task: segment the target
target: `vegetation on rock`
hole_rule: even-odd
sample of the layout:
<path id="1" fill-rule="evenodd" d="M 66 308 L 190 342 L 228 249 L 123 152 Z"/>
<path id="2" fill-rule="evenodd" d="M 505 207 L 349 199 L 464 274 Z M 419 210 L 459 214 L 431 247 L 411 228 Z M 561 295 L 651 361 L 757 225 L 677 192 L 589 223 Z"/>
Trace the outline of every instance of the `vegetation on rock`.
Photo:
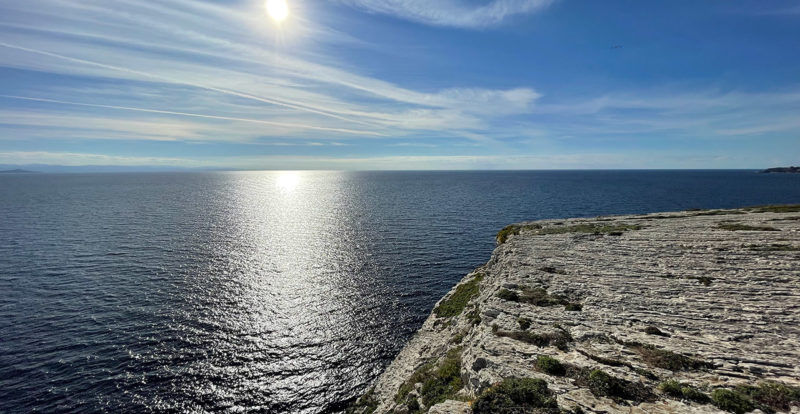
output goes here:
<path id="1" fill-rule="evenodd" d="M 396 403 L 407 404 L 411 413 L 424 412 L 421 406 L 428 407 L 440 403 L 454 396 L 463 386 L 460 375 L 461 365 L 461 352 L 462 348 L 458 347 L 450 350 L 445 357 L 438 365 L 426 364 L 418 370 L 404 383 L 400 387 L 395 397 Z M 417 384 L 421 384 L 419 395 L 422 405 L 410 394 Z"/>
<path id="2" fill-rule="evenodd" d="M 714 368 L 712 364 L 666 350 L 658 348 L 652 345 L 638 344 L 631 344 L 633 349 L 639 353 L 645 363 L 651 366 L 675 371 L 709 368 Z"/>
<path id="3" fill-rule="evenodd" d="M 540 379 L 511 377 L 506 379 L 482 393 L 474 403 L 472 409 L 474 414 L 516 412 L 559 413 L 558 406 L 556 400 L 545 381 Z"/>
<path id="4" fill-rule="evenodd" d="M 737 414 L 743 414 L 756 409 L 752 401 L 747 395 L 728 389 L 717 389 L 712 392 L 711 397 L 715 405 L 719 408 L 726 411 Z"/>
<path id="5" fill-rule="evenodd" d="M 536 363 L 536 368 L 541 371 L 550 375 L 558 376 L 562 376 L 566 374 L 566 368 L 561 362 L 554 358 L 546 355 L 538 355 Z"/>
<path id="6" fill-rule="evenodd" d="M 374 394 L 374 389 L 369 389 L 363 396 L 358 399 L 345 410 L 345 414 L 371 414 L 378 408 L 379 402 L 376 398 Z"/>
<path id="7" fill-rule="evenodd" d="M 709 401 L 709 397 L 704 393 L 695 387 L 688 384 L 681 383 L 675 380 L 670 380 L 663 382 L 659 385 L 659 389 L 666 394 L 675 398 L 694 401 L 702 403 L 705 403 Z"/>
<path id="8" fill-rule="evenodd" d="M 451 296 L 444 300 L 434 309 L 434 313 L 438 316 L 444 318 L 456 316 L 461 314 L 471 299 L 478 295 L 479 291 L 479 286 L 485 275 L 480 273 L 472 279 L 459 285 Z"/>
<path id="9" fill-rule="evenodd" d="M 781 231 L 778 229 L 773 227 L 767 226 L 754 226 L 738 223 L 719 223 L 716 227 L 723 230 L 734 231 Z"/>

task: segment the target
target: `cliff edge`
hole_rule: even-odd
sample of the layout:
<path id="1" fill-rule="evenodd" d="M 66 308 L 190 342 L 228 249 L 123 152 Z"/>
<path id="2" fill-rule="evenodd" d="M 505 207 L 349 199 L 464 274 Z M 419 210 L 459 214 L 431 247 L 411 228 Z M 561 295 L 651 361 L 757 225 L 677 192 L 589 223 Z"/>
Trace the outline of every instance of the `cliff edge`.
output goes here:
<path id="1" fill-rule="evenodd" d="M 351 408 L 351 412 L 402 413 L 691 413 L 800 412 L 800 205 L 796 206 L 769 206 L 730 210 L 701 210 L 672 213 L 529 222 L 508 226 L 498 234 L 498 245 L 489 262 L 466 276 L 436 306 L 429 318 L 369 391 Z"/>

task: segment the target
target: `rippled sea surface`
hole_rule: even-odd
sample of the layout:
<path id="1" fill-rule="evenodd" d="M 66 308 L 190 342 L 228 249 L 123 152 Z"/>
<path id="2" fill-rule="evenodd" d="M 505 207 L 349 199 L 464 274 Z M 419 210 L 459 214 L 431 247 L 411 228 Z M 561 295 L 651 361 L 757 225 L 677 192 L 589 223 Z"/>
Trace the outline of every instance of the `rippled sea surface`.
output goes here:
<path id="1" fill-rule="evenodd" d="M 426 318 L 434 303 L 464 274 L 488 260 L 497 230 L 510 222 L 533 219 L 800 202 L 800 175 L 755 174 L 751 171 L 588 171 L 580 172 L 266 172 L 141 174 L 31 175 L 0 176 L 0 412 L 337 412 L 347 400 L 363 392 Z"/>

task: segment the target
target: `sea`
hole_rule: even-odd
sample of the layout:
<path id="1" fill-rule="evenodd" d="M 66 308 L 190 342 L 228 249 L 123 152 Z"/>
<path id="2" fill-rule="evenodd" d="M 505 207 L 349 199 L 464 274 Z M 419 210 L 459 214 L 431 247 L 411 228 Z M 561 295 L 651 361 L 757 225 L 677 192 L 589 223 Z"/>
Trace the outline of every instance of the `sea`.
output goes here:
<path id="1" fill-rule="evenodd" d="M 0 413 L 167 413 L 190 412 L 336 413 L 366 390 L 424 321 L 436 302 L 465 274 L 486 262 L 495 246 L 495 233 L 507 224 L 528 220 L 685 210 L 695 208 L 727 208 L 776 203 L 800 203 L 800 174 L 760 174 L 753 170 L 715 171 L 627 171 L 357 172 L 305 171 L 60 174 L 0 175 Z"/>

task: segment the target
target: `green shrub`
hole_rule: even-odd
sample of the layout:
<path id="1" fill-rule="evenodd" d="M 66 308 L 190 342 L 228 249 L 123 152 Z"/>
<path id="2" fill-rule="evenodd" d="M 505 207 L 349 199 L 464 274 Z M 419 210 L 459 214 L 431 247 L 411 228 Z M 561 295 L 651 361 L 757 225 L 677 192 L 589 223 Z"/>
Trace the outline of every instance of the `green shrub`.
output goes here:
<path id="1" fill-rule="evenodd" d="M 523 330 L 527 330 L 531 325 L 531 321 L 529 319 L 522 317 L 521 317 L 517 319 L 518 324 L 519 324 L 521 329 Z"/>
<path id="2" fill-rule="evenodd" d="M 404 383 L 400 387 L 395 397 L 395 402 L 408 405 L 410 412 L 417 412 L 420 408 L 415 398 L 408 398 L 409 393 L 415 388 L 416 384 L 421 383 L 420 398 L 426 407 L 441 403 L 455 395 L 463 386 L 460 375 L 461 361 L 460 355 L 461 347 L 450 350 L 444 359 L 438 365 L 427 364 L 418 370 Z"/>
<path id="3" fill-rule="evenodd" d="M 562 363 L 554 358 L 549 356 L 543 355 L 537 356 L 536 367 L 537 369 L 550 375 L 558 376 L 562 376 L 566 374 L 566 369 Z"/>
<path id="4" fill-rule="evenodd" d="M 696 388 L 688 384 L 681 383 L 675 380 L 670 380 L 663 382 L 659 385 L 659 389 L 666 394 L 675 398 L 695 401 L 698 402 L 706 402 L 709 400 L 708 396 Z"/>
<path id="5" fill-rule="evenodd" d="M 632 347 L 640 354 L 642 358 L 648 365 L 673 371 L 677 371 L 694 369 L 711 368 L 712 364 L 692 358 L 666 350 L 657 348 L 652 345 L 647 345 L 637 344 Z"/>
<path id="6" fill-rule="evenodd" d="M 372 388 L 365 393 L 365 394 L 350 405 L 345 411 L 346 414 L 371 414 L 378 408 L 379 402 L 374 395 L 374 388 Z"/>
<path id="7" fill-rule="evenodd" d="M 518 302 L 520 298 L 518 292 L 503 288 L 495 295 L 499 298 L 508 301 L 514 302 Z"/>
<path id="8" fill-rule="evenodd" d="M 743 414 L 752 411 L 755 407 L 753 403 L 746 394 L 741 393 L 727 389 L 717 389 L 712 392 L 711 397 L 714 404 L 715 405 L 722 410 L 737 414 Z"/>
<path id="9" fill-rule="evenodd" d="M 772 410 L 789 411 L 791 405 L 796 405 L 800 404 L 800 387 L 794 387 L 773 381 L 765 381 L 756 386 L 739 386 L 735 388 L 737 392 L 748 395 L 754 401 L 767 407 Z"/>
<path id="10" fill-rule="evenodd" d="M 468 303 L 472 298 L 478 295 L 480 282 L 484 279 L 484 274 L 480 273 L 470 280 L 459 285 L 454 293 L 442 302 L 434 309 L 434 313 L 439 317 L 446 318 L 456 316 L 461 314 Z"/>
<path id="11" fill-rule="evenodd" d="M 659 385 L 659 389 L 666 394 L 673 397 L 678 398 L 682 398 L 683 395 L 681 389 L 681 385 L 678 381 L 674 380 L 670 380 L 663 382 Z"/>
<path id="12" fill-rule="evenodd" d="M 480 395 L 472 406 L 473 414 L 489 414 L 515 412 L 530 412 L 536 410 L 537 413 L 559 413 L 558 406 L 552 393 L 544 380 L 529 378 L 512 378 L 505 379 L 499 384 L 490 388 Z"/>
<path id="13" fill-rule="evenodd" d="M 608 397 L 616 401 L 629 400 L 637 402 L 648 401 L 652 401 L 655 399 L 650 389 L 641 383 L 635 383 L 614 377 L 603 371 L 598 369 L 590 371 L 585 369 L 578 372 L 575 376 L 577 385 L 586 386 L 594 395 L 599 396 Z"/>

